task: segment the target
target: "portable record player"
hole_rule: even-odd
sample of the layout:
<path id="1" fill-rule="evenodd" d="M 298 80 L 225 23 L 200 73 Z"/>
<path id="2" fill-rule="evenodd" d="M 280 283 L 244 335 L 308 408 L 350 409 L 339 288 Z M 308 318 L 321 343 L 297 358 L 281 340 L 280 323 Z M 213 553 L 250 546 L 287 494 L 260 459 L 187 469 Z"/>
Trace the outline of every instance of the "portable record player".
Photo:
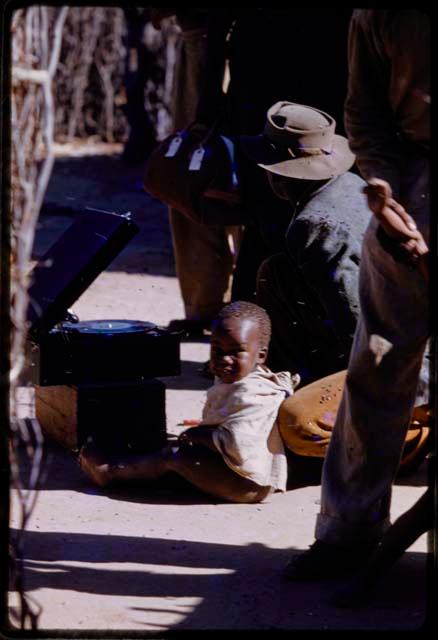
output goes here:
<path id="1" fill-rule="evenodd" d="M 61 384 L 90 384 L 119 381 L 140 381 L 147 378 L 180 374 L 179 345 L 179 334 L 172 333 L 149 322 L 128 320 L 94 320 L 92 321 L 67 321 L 61 322 L 48 332 L 40 335 L 37 342 L 32 344 L 33 381 L 43 386 Z"/>
<path id="2" fill-rule="evenodd" d="M 33 282 L 29 289 L 29 329 L 27 378 L 35 384 L 36 413 L 44 432 L 70 448 L 77 449 L 90 435 L 105 448 L 142 452 L 156 449 L 166 444 L 165 407 L 165 385 L 153 378 L 180 374 L 180 335 L 145 321 L 116 319 L 81 321 L 70 314 L 67 310 L 139 230 L 129 216 L 100 211 L 78 212 L 75 221 L 39 261 L 33 272 Z"/>

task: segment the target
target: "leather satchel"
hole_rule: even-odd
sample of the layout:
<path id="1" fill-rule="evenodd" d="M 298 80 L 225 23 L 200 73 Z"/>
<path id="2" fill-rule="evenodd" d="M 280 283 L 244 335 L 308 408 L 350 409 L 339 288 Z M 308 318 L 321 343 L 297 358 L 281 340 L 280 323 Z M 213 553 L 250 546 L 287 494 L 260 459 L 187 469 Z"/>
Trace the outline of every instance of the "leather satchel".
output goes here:
<path id="1" fill-rule="evenodd" d="M 296 455 L 320 458 L 324 458 L 331 438 L 334 420 L 339 406 L 346 377 L 346 370 L 342 370 L 307 385 L 295 391 L 293 395 L 286 399 L 280 407 L 278 418 L 279 429 L 286 448 Z M 413 416 L 406 434 L 400 463 L 399 474 L 412 472 L 422 461 L 430 450 L 432 445 L 431 436 L 431 415 L 428 405 L 414 408 Z"/>
<path id="2" fill-rule="evenodd" d="M 246 219 L 246 213 L 242 201 L 234 156 L 234 146 L 231 140 L 219 134 L 215 126 L 206 132 L 204 127 L 194 124 L 168 137 L 155 148 L 147 161 L 144 179 L 145 190 L 157 199 L 178 210 L 194 222 L 209 224 L 242 224 Z"/>

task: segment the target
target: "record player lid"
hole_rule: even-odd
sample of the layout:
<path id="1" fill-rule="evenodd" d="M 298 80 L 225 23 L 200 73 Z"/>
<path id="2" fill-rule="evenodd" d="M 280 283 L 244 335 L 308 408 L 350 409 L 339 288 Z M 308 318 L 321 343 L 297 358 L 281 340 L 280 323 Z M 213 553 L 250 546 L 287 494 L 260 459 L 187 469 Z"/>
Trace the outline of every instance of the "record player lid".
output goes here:
<path id="1" fill-rule="evenodd" d="M 128 215 L 123 215 L 101 211 L 86 211 L 78 213 L 73 223 L 49 249 L 36 265 L 32 275 L 32 283 L 29 289 L 29 300 L 27 316 L 30 334 L 35 340 L 41 334 L 49 331 L 59 322 L 65 318 L 68 308 L 72 305 L 97 277 L 113 260 L 139 230 Z"/>

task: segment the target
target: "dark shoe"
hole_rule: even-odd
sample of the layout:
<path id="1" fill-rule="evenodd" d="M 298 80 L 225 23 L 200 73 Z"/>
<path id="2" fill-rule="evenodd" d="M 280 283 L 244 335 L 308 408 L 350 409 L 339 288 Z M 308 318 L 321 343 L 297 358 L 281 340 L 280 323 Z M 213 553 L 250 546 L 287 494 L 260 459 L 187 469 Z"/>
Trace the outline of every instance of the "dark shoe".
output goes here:
<path id="1" fill-rule="evenodd" d="M 313 580 L 341 576 L 348 573 L 364 563 L 374 547 L 359 546 L 349 549 L 342 545 L 329 544 L 319 540 L 317 540 L 308 550 L 299 555 L 294 555 L 287 564 L 284 571 L 284 577 L 290 580 L 298 581 Z"/>
<path id="2" fill-rule="evenodd" d="M 205 333 L 204 332 L 209 330 L 210 326 L 210 322 L 206 321 L 185 319 L 174 319 L 176 320 L 171 320 L 167 326 L 167 330 L 173 332 L 180 332 L 184 333 L 188 337 L 192 337 L 197 338 L 204 337 Z"/>

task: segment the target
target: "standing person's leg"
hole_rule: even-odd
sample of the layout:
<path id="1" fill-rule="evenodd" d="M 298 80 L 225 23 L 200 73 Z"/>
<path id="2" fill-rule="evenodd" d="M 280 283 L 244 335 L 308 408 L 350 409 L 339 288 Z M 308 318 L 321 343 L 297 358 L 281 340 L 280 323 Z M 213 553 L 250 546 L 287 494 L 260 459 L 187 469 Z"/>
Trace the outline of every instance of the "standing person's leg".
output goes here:
<path id="1" fill-rule="evenodd" d="M 154 56 L 143 42 L 144 28 L 149 19 L 148 11 L 144 9 L 140 10 L 136 8 L 124 8 L 127 31 L 125 38 L 126 53 L 125 58 L 124 84 L 126 93 L 126 103 L 123 108 L 129 127 L 128 138 L 125 143 L 122 157 L 125 162 L 132 165 L 144 163 L 150 153 L 156 144 L 156 134 L 155 127 L 145 107 L 145 90 L 148 79 L 152 76 L 154 61 Z"/>
<path id="2" fill-rule="evenodd" d="M 364 239 L 360 275 L 360 290 L 361 314 L 352 348 L 345 387 L 328 451 L 324 463 L 322 481 L 321 510 L 317 518 L 315 534 L 317 542 L 302 558 L 293 558 L 286 572 L 292 579 L 340 572 L 345 567 L 354 568 L 354 563 L 378 542 L 389 525 L 389 514 L 392 484 L 399 464 L 403 444 L 415 401 L 423 355 L 429 332 L 427 283 L 418 271 L 395 260 L 382 248 L 376 237 L 377 222 L 373 218 Z"/>
<path id="3" fill-rule="evenodd" d="M 200 224 L 194 223 L 178 211 L 170 208 L 169 212 L 176 269 L 187 319 L 198 322 L 207 327 L 226 301 L 226 294 L 229 288 L 229 281 L 233 270 L 234 258 L 228 240 L 228 228 L 224 226 Z"/>
<path id="4" fill-rule="evenodd" d="M 377 224 L 373 219 L 366 234 L 361 264 L 360 283 L 361 316 L 352 349 L 344 393 L 323 471 L 321 511 L 317 521 L 316 537 L 329 543 L 373 542 L 379 539 L 388 525 L 391 488 L 399 464 L 403 444 L 415 402 L 423 355 L 429 333 L 427 284 L 419 272 L 394 260 L 380 245 L 375 236 Z"/>
<path id="5" fill-rule="evenodd" d="M 176 209 L 169 209 L 169 216 L 177 275 L 180 285 L 185 311 L 186 319 L 200 323 L 200 327 L 209 323 L 223 305 L 233 270 L 234 259 L 228 240 L 229 228 L 221 225 L 207 225 L 194 223 Z M 189 125 L 194 120 L 200 91 L 202 87 L 206 61 L 206 44 L 205 29 L 201 28 L 183 32 L 177 54 L 178 58 L 176 76 L 174 102 L 174 129 L 179 130 Z"/>

